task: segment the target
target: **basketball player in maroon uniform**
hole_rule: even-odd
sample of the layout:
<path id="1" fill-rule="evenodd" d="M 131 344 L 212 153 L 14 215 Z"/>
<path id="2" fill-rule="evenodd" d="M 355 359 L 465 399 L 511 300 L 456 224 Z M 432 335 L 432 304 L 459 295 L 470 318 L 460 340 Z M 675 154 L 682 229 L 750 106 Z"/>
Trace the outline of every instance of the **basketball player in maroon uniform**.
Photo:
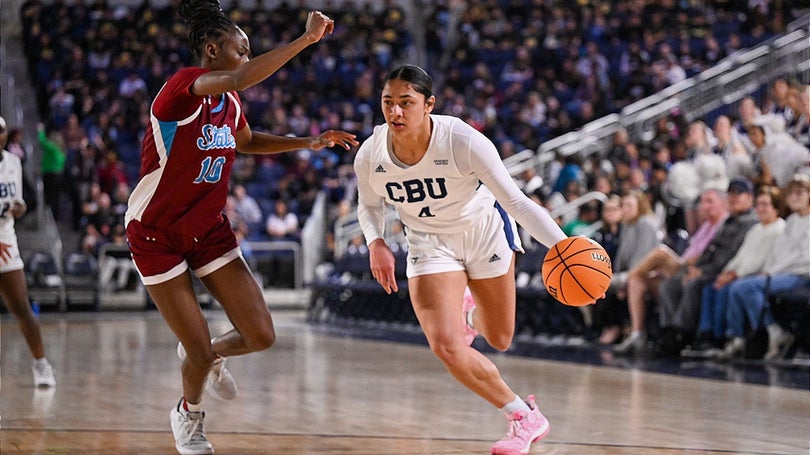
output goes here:
<path id="1" fill-rule="evenodd" d="M 250 131 L 237 92 L 262 82 L 297 54 L 333 30 L 334 22 L 320 12 L 309 12 L 305 31 L 298 39 L 249 60 L 250 48 L 246 33 L 221 12 L 218 0 L 180 0 L 177 11 L 189 26 L 189 44 L 201 66 L 184 68 L 171 77 L 157 95 L 151 107 L 151 123 L 143 140 L 140 179 L 130 198 L 125 220 L 128 240 L 133 260 L 150 296 L 180 343 L 178 351 L 182 358 L 183 396 L 169 414 L 177 450 L 182 454 L 206 454 L 214 452 L 204 432 L 201 405 L 203 387 L 227 400 L 236 397 L 236 386 L 223 361 L 226 357 L 268 349 L 275 340 L 273 322 L 260 289 L 244 260 L 228 220 L 222 213 L 228 192 L 228 182 L 236 151 L 253 154 L 270 154 L 304 148 L 317 149 L 339 145 L 347 149 L 358 144 L 353 134 L 329 130 L 316 137 L 291 138 Z M 211 339 L 208 326 L 198 304 L 188 270 L 192 271 L 221 305 L 234 327 L 232 331 Z"/>

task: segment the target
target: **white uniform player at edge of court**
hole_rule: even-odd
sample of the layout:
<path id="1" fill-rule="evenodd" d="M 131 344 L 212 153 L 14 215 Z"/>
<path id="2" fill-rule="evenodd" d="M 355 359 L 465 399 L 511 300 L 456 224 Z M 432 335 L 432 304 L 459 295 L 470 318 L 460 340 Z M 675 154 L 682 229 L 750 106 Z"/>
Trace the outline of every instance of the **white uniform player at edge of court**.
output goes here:
<path id="1" fill-rule="evenodd" d="M 398 291 L 393 254 L 383 238 L 385 203 L 395 207 L 405 228 L 409 250 L 407 264 L 408 290 L 415 312 L 432 350 L 459 382 L 502 411 L 510 422 L 506 437 L 492 445 L 492 454 L 527 453 L 531 443 L 547 435 L 550 429 L 548 421 L 539 410 L 532 394 L 523 400 L 505 383 L 494 363 L 470 345 L 479 332 L 493 348 L 503 352 L 511 345 L 515 327 L 516 288 L 515 281 L 515 251 L 523 252 L 516 228 L 515 219 L 538 241 L 550 247 L 566 237 L 547 211 L 524 195 L 514 182 L 500 159 L 494 144 L 482 134 L 458 118 L 431 114 L 436 101 L 432 93 L 432 78 L 422 69 L 411 64 L 392 70 L 385 79 L 381 102 L 386 123 L 375 127 L 373 134 L 360 147 L 354 163 L 358 184 L 358 218 L 368 245 L 372 275 L 389 293 Z"/>
<path id="2" fill-rule="evenodd" d="M 9 311 L 16 318 L 33 358 L 32 367 L 34 387 L 55 387 L 55 380 L 53 370 L 46 357 L 38 319 L 31 308 L 27 291 L 27 283 L 24 271 L 24 265 L 18 245 L 15 229 L 15 219 L 24 215 L 28 208 L 23 199 L 22 166 L 19 157 L 5 150 L 8 132 L 5 119 L 0 116 L 0 190 L 0 296 Z"/>

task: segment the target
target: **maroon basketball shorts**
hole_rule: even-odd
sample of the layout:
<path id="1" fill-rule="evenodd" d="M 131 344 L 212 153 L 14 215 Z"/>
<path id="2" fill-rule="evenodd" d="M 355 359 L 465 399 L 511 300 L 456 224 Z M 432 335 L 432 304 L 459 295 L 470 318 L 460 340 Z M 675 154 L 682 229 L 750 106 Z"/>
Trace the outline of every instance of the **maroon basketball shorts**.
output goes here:
<path id="1" fill-rule="evenodd" d="M 144 284 L 151 285 L 162 283 L 178 276 L 190 268 L 197 277 L 203 277 L 213 272 L 242 255 L 235 236 L 227 219 L 200 237 L 195 237 L 146 226 L 136 220 L 129 221 L 126 229 L 128 241 L 133 260 Z"/>

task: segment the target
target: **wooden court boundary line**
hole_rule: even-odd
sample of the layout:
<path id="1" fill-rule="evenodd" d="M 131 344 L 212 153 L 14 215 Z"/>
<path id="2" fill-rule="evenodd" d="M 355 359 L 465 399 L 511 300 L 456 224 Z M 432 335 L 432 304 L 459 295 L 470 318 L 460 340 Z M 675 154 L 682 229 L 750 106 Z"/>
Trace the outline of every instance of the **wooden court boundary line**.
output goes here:
<path id="1" fill-rule="evenodd" d="M 491 439 L 481 438 L 463 438 L 437 437 L 428 438 L 411 436 L 402 436 L 346 435 L 318 433 L 263 432 L 229 431 L 206 431 L 207 435 L 244 436 L 275 437 L 273 436 L 294 437 L 367 439 L 418 441 L 479 442 L 484 443 L 491 442 Z M 783 452 L 756 452 L 748 451 L 742 452 L 735 450 L 701 448 L 691 447 L 675 447 L 640 445 L 630 445 L 610 443 L 588 443 L 542 440 L 538 444 L 555 446 L 607 448 L 656 450 L 663 450 L 675 452 L 691 452 L 698 451 L 708 453 L 718 454 L 775 455 L 788 455 Z M 30 432 L 100 433 L 137 434 L 171 434 L 170 430 L 122 430 L 100 429 L 60 429 L 56 428 L 36 429 L 1 427 L 0 432 Z"/>

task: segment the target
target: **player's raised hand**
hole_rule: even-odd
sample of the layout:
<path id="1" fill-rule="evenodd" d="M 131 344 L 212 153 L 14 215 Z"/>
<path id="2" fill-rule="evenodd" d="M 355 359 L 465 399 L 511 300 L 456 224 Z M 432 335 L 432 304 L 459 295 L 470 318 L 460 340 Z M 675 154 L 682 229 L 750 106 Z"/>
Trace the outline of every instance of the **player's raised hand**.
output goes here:
<path id="1" fill-rule="evenodd" d="M 320 41 L 327 33 L 330 34 L 334 31 L 334 20 L 319 11 L 310 11 L 308 14 L 304 36 L 313 43 Z"/>

